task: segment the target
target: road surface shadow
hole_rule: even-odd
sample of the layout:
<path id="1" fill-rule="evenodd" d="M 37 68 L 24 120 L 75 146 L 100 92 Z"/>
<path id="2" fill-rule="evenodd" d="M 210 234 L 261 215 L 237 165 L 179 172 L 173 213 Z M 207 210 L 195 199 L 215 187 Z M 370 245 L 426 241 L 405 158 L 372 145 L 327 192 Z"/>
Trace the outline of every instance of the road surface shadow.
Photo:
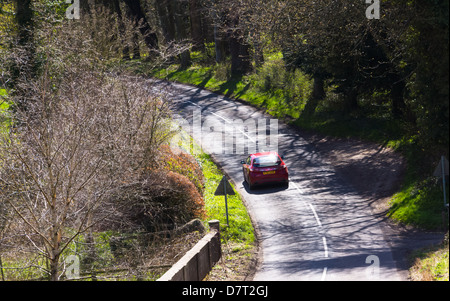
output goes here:
<path id="1" fill-rule="evenodd" d="M 280 192 L 288 189 L 290 186 L 283 183 L 272 183 L 261 185 L 256 186 L 252 189 L 251 190 L 247 182 L 243 181 L 242 185 L 245 189 L 247 193 L 255 195 L 259 195 L 270 194 Z"/>

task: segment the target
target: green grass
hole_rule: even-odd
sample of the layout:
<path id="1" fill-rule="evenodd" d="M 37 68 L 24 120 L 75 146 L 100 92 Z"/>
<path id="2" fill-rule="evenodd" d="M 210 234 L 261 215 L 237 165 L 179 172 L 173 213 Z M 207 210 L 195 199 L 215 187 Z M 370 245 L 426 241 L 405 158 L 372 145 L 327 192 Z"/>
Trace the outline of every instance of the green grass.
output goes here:
<path id="1" fill-rule="evenodd" d="M 410 270 L 410 275 L 412 280 L 421 281 L 449 281 L 449 248 L 448 233 L 443 243 L 439 246 L 432 247 L 420 250 L 415 252 L 410 256 L 413 262 L 413 266 Z"/>
<path id="2" fill-rule="evenodd" d="M 7 101 L 8 95 L 6 89 L 0 88 L 0 112 L 2 112 L 9 108 L 9 102 Z"/>
<path id="3" fill-rule="evenodd" d="M 215 196 L 214 193 L 223 176 L 222 172 L 219 169 L 208 154 L 202 153 L 197 158 L 201 163 L 204 175 L 206 180 L 205 187 L 204 197 L 208 220 L 215 219 L 219 220 L 222 227 L 226 224 L 225 196 Z M 232 197 L 230 194 L 227 198 L 229 217 L 229 223 L 228 227 L 224 227 L 223 234 L 222 234 L 226 239 L 242 243 L 249 244 L 253 243 L 255 241 L 254 230 L 246 208 L 239 194 L 235 193 Z"/>
<path id="4" fill-rule="evenodd" d="M 257 107 L 262 108 L 275 117 L 280 118 L 288 117 L 293 118 L 298 118 L 310 93 L 312 85 L 312 81 L 310 78 L 299 71 L 293 73 L 285 71 L 284 64 L 279 53 L 272 54 L 268 59 L 259 72 L 252 74 L 240 76 L 231 76 L 231 65 L 229 61 L 219 64 L 214 63 L 205 65 L 205 57 L 197 53 L 193 53 L 193 62 L 192 66 L 184 70 L 180 70 L 179 65 L 175 64 L 162 69 L 144 72 L 141 65 L 139 72 L 159 78 L 197 86 L 233 98 L 245 101 Z"/>
<path id="5" fill-rule="evenodd" d="M 388 214 L 391 218 L 404 224 L 411 225 L 424 229 L 435 230 L 444 228 L 442 213 L 444 209 L 444 199 L 442 187 L 442 180 L 431 176 L 425 177 L 417 172 L 420 170 L 417 166 L 413 164 L 414 160 L 410 158 L 410 162 L 404 183 L 402 189 L 393 196 L 391 200 L 391 206 Z M 449 186 L 446 182 L 446 197 L 448 203 L 449 197 Z"/>

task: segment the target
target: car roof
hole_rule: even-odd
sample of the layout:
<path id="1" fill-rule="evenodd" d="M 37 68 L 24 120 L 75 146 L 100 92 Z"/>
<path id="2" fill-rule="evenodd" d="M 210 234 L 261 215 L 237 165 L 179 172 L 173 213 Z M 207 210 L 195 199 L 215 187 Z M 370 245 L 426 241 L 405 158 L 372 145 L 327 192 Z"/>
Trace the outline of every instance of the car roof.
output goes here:
<path id="1" fill-rule="evenodd" d="M 264 152 L 256 153 L 249 155 L 252 157 L 257 157 L 270 155 L 274 155 L 278 156 L 278 153 L 274 151 L 270 151 L 268 152 Z"/>

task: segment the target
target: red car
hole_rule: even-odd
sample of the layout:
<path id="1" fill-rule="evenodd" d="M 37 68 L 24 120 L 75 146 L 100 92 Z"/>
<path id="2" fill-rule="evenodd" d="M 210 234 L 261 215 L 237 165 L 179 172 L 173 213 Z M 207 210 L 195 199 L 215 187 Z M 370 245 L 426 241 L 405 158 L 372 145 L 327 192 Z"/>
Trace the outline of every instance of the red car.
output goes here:
<path id="1" fill-rule="evenodd" d="M 253 189 L 256 185 L 268 183 L 284 183 L 287 187 L 289 182 L 288 177 L 288 169 L 282 157 L 276 152 L 264 152 L 260 153 L 251 154 L 245 161 L 241 161 L 241 164 L 243 164 L 243 172 L 245 181 L 248 183 L 250 189 Z"/>

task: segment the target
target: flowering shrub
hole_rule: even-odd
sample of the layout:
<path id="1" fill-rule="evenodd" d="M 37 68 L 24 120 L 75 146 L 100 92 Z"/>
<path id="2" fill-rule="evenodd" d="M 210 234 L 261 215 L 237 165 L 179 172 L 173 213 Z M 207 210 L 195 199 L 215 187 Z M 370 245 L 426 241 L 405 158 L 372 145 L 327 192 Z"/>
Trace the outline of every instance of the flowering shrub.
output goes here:
<path id="1" fill-rule="evenodd" d="M 169 145 L 162 145 L 160 148 L 160 156 L 161 156 L 159 161 L 162 169 L 175 172 L 185 176 L 194 184 L 200 194 L 203 195 L 204 187 L 204 177 L 200 166 L 193 156 L 189 154 L 182 152 L 177 154 L 173 152 Z"/>

